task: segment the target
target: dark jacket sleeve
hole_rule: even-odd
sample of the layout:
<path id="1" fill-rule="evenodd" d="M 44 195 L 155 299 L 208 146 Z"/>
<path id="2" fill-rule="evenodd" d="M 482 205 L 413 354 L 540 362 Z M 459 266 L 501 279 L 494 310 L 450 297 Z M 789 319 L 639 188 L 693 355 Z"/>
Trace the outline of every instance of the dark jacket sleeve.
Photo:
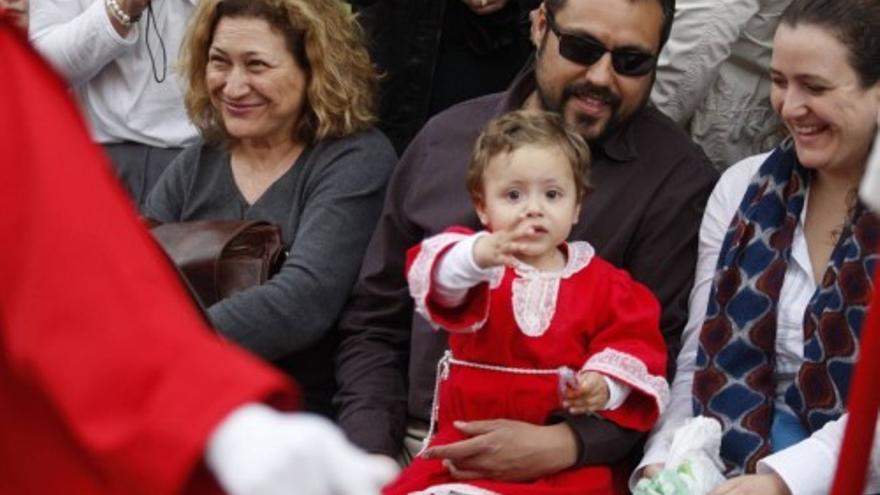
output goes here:
<path id="1" fill-rule="evenodd" d="M 353 442 L 367 451 L 395 456 L 400 449 L 407 417 L 407 379 L 413 306 L 405 278 L 404 267 L 407 249 L 420 242 L 423 236 L 421 229 L 409 223 L 404 216 L 404 204 L 424 157 L 424 139 L 417 137 L 397 165 L 390 181 L 382 214 L 367 251 L 359 278 L 339 326 L 341 340 L 336 361 L 336 371 L 339 388 L 335 401 L 339 411 L 338 422 Z"/>
<path id="2" fill-rule="evenodd" d="M 674 376 L 676 359 L 681 346 L 681 335 L 688 318 L 688 298 L 692 288 L 696 263 L 699 228 L 707 200 L 718 177 L 717 171 L 711 166 L 703 153 L 696 151 L 680 156 L 679 162 L 666 177 L 651 200 L 631 248 L 627 255 L 626 268 L 633 278 L 649 287 L 661 304 L 661 314 L 660 327 L 668 349 L 667 378 L 671 381 Z"/>

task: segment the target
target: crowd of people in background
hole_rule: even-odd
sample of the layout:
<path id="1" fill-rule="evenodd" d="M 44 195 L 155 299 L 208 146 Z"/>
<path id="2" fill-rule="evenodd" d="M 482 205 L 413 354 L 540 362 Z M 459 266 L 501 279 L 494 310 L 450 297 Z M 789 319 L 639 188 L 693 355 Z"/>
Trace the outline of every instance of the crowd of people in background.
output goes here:
<path id="1" fill-rule="evenodd" d="M 206 493 L 219 488 L 231 494 L 407 494 L 440 495 L 626 493 L 672 472 L 667 462 L 675 434 L 699 416 L 718 423 L 717 467 L 724 479 L 711 494 L 828 494 L 848 415 L 849 382 L 860 351 L 880 253 L 880 133 L 880 1 L 868 0 L 0 0 L 0 56 L 4 61 L 0 147 L 6 240 L 2 268 L 10 282 L 0 298 L 0 402 L 16 406 L 0 413 L 0 491 L 14 493 Z M 287 260 L 269 280 L 197 311 L 137 217 L 163 223 L 209 220 L 265 220 L 280 227 Z M 869 462 L 865 493 L 880 492 L 880 451 Z"/>

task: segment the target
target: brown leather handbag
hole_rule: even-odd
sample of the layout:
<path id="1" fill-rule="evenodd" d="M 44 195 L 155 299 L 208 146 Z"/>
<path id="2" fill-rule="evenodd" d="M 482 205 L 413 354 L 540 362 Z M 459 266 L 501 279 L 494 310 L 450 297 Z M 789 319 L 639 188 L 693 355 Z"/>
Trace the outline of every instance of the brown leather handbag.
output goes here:
<path id="1" fill-rule="evenodd" d="M 151 228 L 152 234 L 176 266 L 201 304 L 206 307 L 243 290 L 263 283 L 280 270 L 285 258 L 280 227 L 265 221 L 239 220 L 206 220 L 200 221 L 158 224 Z"/>

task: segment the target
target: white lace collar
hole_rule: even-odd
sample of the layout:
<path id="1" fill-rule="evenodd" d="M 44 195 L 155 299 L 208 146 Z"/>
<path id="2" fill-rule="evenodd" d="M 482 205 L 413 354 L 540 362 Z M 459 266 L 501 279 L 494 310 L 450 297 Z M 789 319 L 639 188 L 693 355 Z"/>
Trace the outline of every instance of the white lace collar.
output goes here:
<path id="1" fill-rule="evenodd" d="M 531 266 L 524 263 L 518 263 L 513 267 L 517 276 L 512 282 L 512 302 L 515 319 L 520 330 L 523 334 L 535 337 L 543 335 L 547 330 L 555 314 L 557 298 L 560 280 L 571 276 L 587 267 L 595 254 L 595 250 L 589 243 L 582 241 L 578 241 L 565 244 L 568 254 L 566 264 L 561 270 L 553 272 L 540 271 Z"/>

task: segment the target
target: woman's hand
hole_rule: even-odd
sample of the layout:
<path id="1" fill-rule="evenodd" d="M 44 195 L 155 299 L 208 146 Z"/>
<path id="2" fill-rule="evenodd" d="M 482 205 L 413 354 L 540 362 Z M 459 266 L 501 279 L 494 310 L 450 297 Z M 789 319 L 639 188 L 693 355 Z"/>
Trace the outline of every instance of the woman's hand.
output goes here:
<path id="1" fill-rule="evenodd" d="M 650 464 L 644 467 L 641 474 L 641 477 L 650 479 L 656 476 L 661 472 L 665 465 L 661 463 L 656 463 L 654 464 Z"/>
<path id="2" fill-rule="evenodd" d="M 607 383 L 600 373 L 589 371 L 578 373 L 578 382 L 576 387 L 566 390 L 563 406 L 567 408 L 571 414 L 583 414 L 597 411 L 603 409 L 608 402 L 610 397 L 610 393 Z"/>
<path id="3" fill-rule="evenodd" d="M 722 484 L 709 494 L 712 495 L 791 495 L 789 488 L 778 474 L 774 473 L 766 474 L 744 475 L 729 480 Z"/>
<path id="4" fill-rule="evenodd" d="M 507 4 L 508 0 L 462 0 L 473 12 L 479 15 L 487 15 L 499 11 Z"/>
<path id="5" fill-rule="evenodd" d="M 116 0 L 116 3 L 122 12 L 130 18 L 138 18 L 148 6 L 151 0 Z M 134 24 L 125 25 L 119 20 L 118 15 L 108 3 L 104 5 L 112 25 L 120 36 L 126 37 Z"/>

